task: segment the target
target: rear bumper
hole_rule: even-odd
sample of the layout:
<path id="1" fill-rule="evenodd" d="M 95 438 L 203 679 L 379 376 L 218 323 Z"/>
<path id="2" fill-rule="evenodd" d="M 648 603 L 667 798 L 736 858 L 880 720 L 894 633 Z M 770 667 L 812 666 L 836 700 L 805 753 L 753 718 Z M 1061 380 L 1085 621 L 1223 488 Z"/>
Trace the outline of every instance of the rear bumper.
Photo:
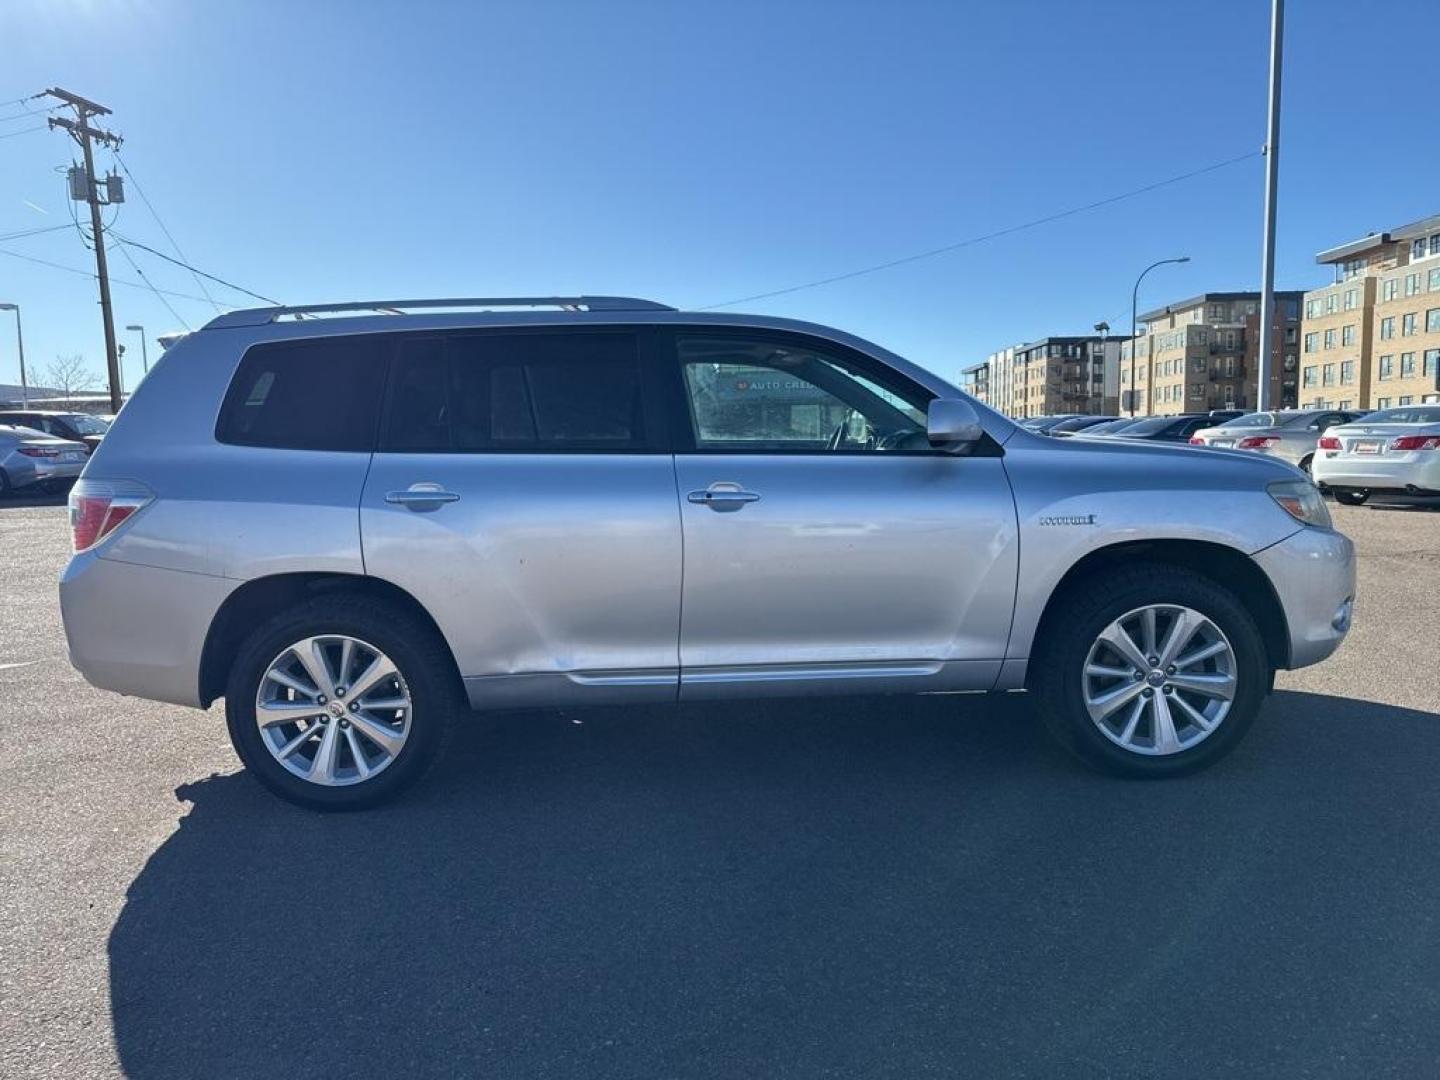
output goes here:
<path id="1" fill-rule="evenodd" d="M 89 683 L 101 689 L 181 705 L 200 707 L 199 676 L 201 655 L 209 628 L 220 606 L 239 581 L 109 560 L 91 552 L 74 555 L 59 581 L 61 608 L 71 663 Z"/>
<path id="2" fill-rule="evenodd" d="M 1323 452 L 1312 462 L 1312 474 L 1316 482 L 1328 487 L 1402 491 L 1411 488 L 1426 490 L 1440 490 L 1440 455 L 1426 451 L 1424 460 L 1417 460 L 1421 453 L 1407 454 L 1402 458 L 1389 458 L 1379 454 L 1371 458 L 1355 455 L 1328 457 Z"/>
<path id="3" fill-rule="evenodd" d="M 44 458 L 30 459 L 15 454 L 6 465 L 6 472 L 13 487 L 21 488 L 48 481 L 78 478 L 85 467 L 86 460 L 75 462 L 51 462 Z"/>
<path id="4" fill-rule="evenodd" d="M 1252 557 L 1271 580 L 1287 619 L 1290 658 L 1287 667 L 1293 669 L 1315 664 L 1335 652 L 1349 631 L 1355 588 L 1355 564 L 1354 545 L 1346 536 L 1333 530 L 1307 527 Z"/>

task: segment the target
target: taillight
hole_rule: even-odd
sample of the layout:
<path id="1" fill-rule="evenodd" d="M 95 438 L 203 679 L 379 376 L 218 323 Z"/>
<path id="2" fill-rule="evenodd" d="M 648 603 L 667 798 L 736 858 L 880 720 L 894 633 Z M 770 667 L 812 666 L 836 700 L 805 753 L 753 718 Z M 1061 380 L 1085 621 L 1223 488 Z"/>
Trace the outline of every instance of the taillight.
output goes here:
<path id="1" fill-rule="evenodd" d="M 60 450 L 48 447 L 44 447 L 22 446 L 17 449 L 18 453 L 31 458 L 54 458 L 59 456 L 61 452 Z"/>
<path id="2" fill-rule="evenodd" d="M 1269 436 L 1249 436 L 1241 439 L 1237 444 L 1237 449 L 1267 449 L 1276 445 L 1281 441 L 1279 437 Z"/>
<path id="3" fill-rule="evenodd" d="M 1392 441 L 1390 449 L 1400 451 L 1427 450 L 1440 450 L 1440 435 L 1415 435 L 1411 436 L 1401 436 Z"/>
<path id="4" fill-rule="evenodd" d="M 1205 441 L 1201 438 L 1197 436 L 1192 436 L 1189 440 L 1190 445 L 1202 446 L 1206 445 Z"/>
<path id="5" fill-rule="evenodd" d="M 1326 435 L 1320 438 L 1318 442 L 1318 448 L 1324 450 L 1342 450 L 1342 445 L 1339 438 L 1334 436 Z"/>
<path id="6" fill-rule="evenodd" d="M 78 554 L 95 546 L 153 499 L 153 494 L 143 485 L 133 481 L 102 481 L 81 478 L 72 488 L 69 497 L 69 516 L 71 525 L 73 550 Z"/>

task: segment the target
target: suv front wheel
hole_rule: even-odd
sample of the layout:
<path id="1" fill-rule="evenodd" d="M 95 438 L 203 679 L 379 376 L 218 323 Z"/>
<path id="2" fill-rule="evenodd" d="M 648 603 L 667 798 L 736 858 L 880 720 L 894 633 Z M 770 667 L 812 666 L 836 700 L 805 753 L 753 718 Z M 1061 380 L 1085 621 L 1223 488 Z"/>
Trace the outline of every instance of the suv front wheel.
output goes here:
<path id="1" fill-rule="evenodd" d="M 419 779 L 439 753 L 462 701 L 445 645 L 430 628 L 399 607 L 363 596 L 316 597 L 272 618 L 253 631 L 239 651 L 226 688 L 226 719 L 233 745 L 247 769 L 268 788 L 292 802 L 320 810 L 361 809 L 388 800 Z"/>
<path id="2" fill-rule="evenodd" d="M 1177 566 L 1145 565 L 1094 578 L 1071 589 L 1047 619 L 1046 636 L 1034 653 L 1031 684 L 1043 719 L 1058 740 L 1088 763 L 1107 771 L 1135 777 L 1171 776 L 1202 769 L 1224 756 L 1239 742 L 1257 715 L 1269 686 L 1265 647 L 1252 617 L 1232 593 L 1207 577 Z"/>

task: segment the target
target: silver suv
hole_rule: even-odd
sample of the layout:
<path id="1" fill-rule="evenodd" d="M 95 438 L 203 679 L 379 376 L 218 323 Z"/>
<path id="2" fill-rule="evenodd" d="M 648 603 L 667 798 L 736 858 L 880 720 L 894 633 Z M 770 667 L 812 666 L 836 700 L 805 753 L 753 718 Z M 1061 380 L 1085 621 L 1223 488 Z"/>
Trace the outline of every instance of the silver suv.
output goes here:
<path id="1" fill-rule="evenodd" d="M 1029 433 L 917 366 L 844 332 L 784 319 L 682 311 L 613 296 L 355 304 L 230 312 L 173 346 L 140 386 L 90 461 L 70 500 L 75 552 L 59 587 L 72 662 L 96 687 L 202 709 L 223 696 L 233 745 L 250 772 L 281 796 L 315 808 L 350 808 L 383 801 L 420 777 L 467 709 L 791 695 L 1029 690 L 1053 734 L 1089 763 L 1118 773 L 1162 777 L 1205 767 L 1231 750 L 1255 718 L 1278 670 L 1324 659 L 1348 632 L 1354 586 L 1353 545 L 1333 528 L 1317 489 L 1293 467 L 1256 455 L 1120 440 L 1057 440 Z"/>

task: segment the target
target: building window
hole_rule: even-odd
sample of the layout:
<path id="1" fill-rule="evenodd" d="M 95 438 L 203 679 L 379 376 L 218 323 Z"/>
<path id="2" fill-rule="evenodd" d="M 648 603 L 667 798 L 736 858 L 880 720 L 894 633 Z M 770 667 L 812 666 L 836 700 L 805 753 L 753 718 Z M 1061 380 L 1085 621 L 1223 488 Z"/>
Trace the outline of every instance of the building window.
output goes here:
<path id="1" fill-rule="evenodd" d="M 1440 332 L 1440 308 L 1426 310 L 1426 333 Z"/>
<path id="2" fill-rule="evenodd" d="M 1305 307 L 1305 318 L 1310 319 L 1317 318 L 1319 311 L 1319 299 L 1306 300 Z"/>
<path id="3" fill-rule="evenodd" d="M 1401 332 L 1402 336 L 1411 336 L 1417 333 L 1417 326 L 1418 318 L 1417 313 L 1405 313 L 1402 317 L 1402 323 Z"/>
<path id="4" fill-rule="evenodd" d="M 1429 238 L 1429 254 L 1433 255 L 1440 254 L 1440 233 L 1434 233 Z"/>
<path id="5" fill-rule="evenodd" d="M 1393 355 L 1382 355 L 1379 359 L 1379 378 L 1383 380 L 1391 378 L 1393 374 Z"/>
<path id="6" fill-rule="evenodd" d="M 1346 385 L 1355 383 L 1354 377 L 1355 361 L 1350 360 L 1346 361 L 1342 361 L 1340 367 L 1340 383 Z"/>
<path id="7" fill-rule="evenodd" d="M 1332 314 L 1336 312 L 1338 303 L 1338 295 L 1331 293 L 1325 297 L 1325 313 Z"/>
<path id="8" fill-rule="evenodd" d="M 1440 374 L 1440 348 L 1431 348 L 1424 353 L 1422 375 L 1427 378 L 1433 378 Z"/>
<path id="9" fill-rule="evenodd" d="M 1358 290 L 1353 288 L 1345 290 L 1343 306 L 1346 311 L 1352 310 L 1356 308 L 1358 304 Z"/>
<path id="10" fill-rule="evenodd" d="M 1317 369 L 1315 365 L 1311 365 L 1303 368 L 1302 374 L 1303 386 L 1307 388 L 1314 387 L 1317 383 Z"/>
<path id="11" fill-rule="evenodd" d="M 1381 319 L 1380 324 L 1380 338 L 1383 340 L 1391 340 L 1395 335 L 1395 321 L 1393 317 L 1386 317 Z"/>
<path id="12" fill-rule="evenodd" d="M 1190 386 L 1190 397 L 1201 398 L 1204 394 L 1204 384 L 1192 383 Z"/>
<path id="13" fill-rule="evenodd" d="M 1415 353 L 1411 352 L 1407 352 L 1400 355 L 1400 376 L 1403 378 L 1413 377 L 1415 373 Z"/>
<path id="14" fill-rule="evenodd" d="M 1332 328 L 1324 330 L 1324 343 L 1323 347 L 1327 350 L 1334 349 L 1336 345 L 1336 331 Z"/>
<path id="15" fill-rule="evenodd" d="M 1324 386 L 1331 386 L 1335 385 L 1335 374 L 1336 376 L 1335 364 L 1331 363 L 1323 365 L 1322 376 L 1322 382 Z"/>
<path id="16" fill-rule="evenodd" d="M 1382 301 L 1390 301 L 1397 298 L 1398 290 L 1398 279 L 1394 278 L 1384 280 L 1381 287 L 1382 295 L 1381 297 Z"/>
<path id="17" fill-rule="evenodd" d="M 1338 408 L 1343 411 L 1348 411 L 1352 409 L 1353 405 L 1352 399 L 1342 399 L 1338 404 Z"/>
<path id="18" fill-rule="evenodd" d="M 1347 346 L 1354 346 L 1356 339 L 1356 326 L 1353 324 L 1343 326 L 1341 337 L 1342 345 Z"/>
<path id="19" fill-rule="evenodd" d="M 1318 334 L 1311 332 L 1304 335 L 1304 353 L 1314 353 L 1317 348 Z"/>
<path id="20" fill-rule="evenodd" d="M 1423 258 L 1426 253 L 1426 239 L 1422 237 L 1412 241 L 1412 251 L 1411 255 L 1412 259 L 1416 259 Z"/>
<path id="21" fill-rule="evenodd" d="M 1381 397 L 1376 400 L 1376 405 L 1377 409 L 1385 409 L 1392 406 L 1393 399 L 1389 397 Z"/>
<path id="22" fill-rule="evenodd" d="M 1210 318 L 1214 321 L 1218 321 L 1223 319 L 1225 315 L 1225 308 L 1223 304 L 1212 304 L 1210 307 Z"/>
<path id="23" fill-rule="evenodd" d="M 1408 406 L 1413 404 L 1413 396 L 1407 395 L 1399 396 L 1398 405 L 1402 407 Z"/>
<path id="24" fill-rule="evenodd" d="M 1418 272 L 1413 272 L 1406 275 L 1404 281 L 1404 296 L 1409 297 L 1418 294 L 1421 290 L 1421 274 Z"/>

